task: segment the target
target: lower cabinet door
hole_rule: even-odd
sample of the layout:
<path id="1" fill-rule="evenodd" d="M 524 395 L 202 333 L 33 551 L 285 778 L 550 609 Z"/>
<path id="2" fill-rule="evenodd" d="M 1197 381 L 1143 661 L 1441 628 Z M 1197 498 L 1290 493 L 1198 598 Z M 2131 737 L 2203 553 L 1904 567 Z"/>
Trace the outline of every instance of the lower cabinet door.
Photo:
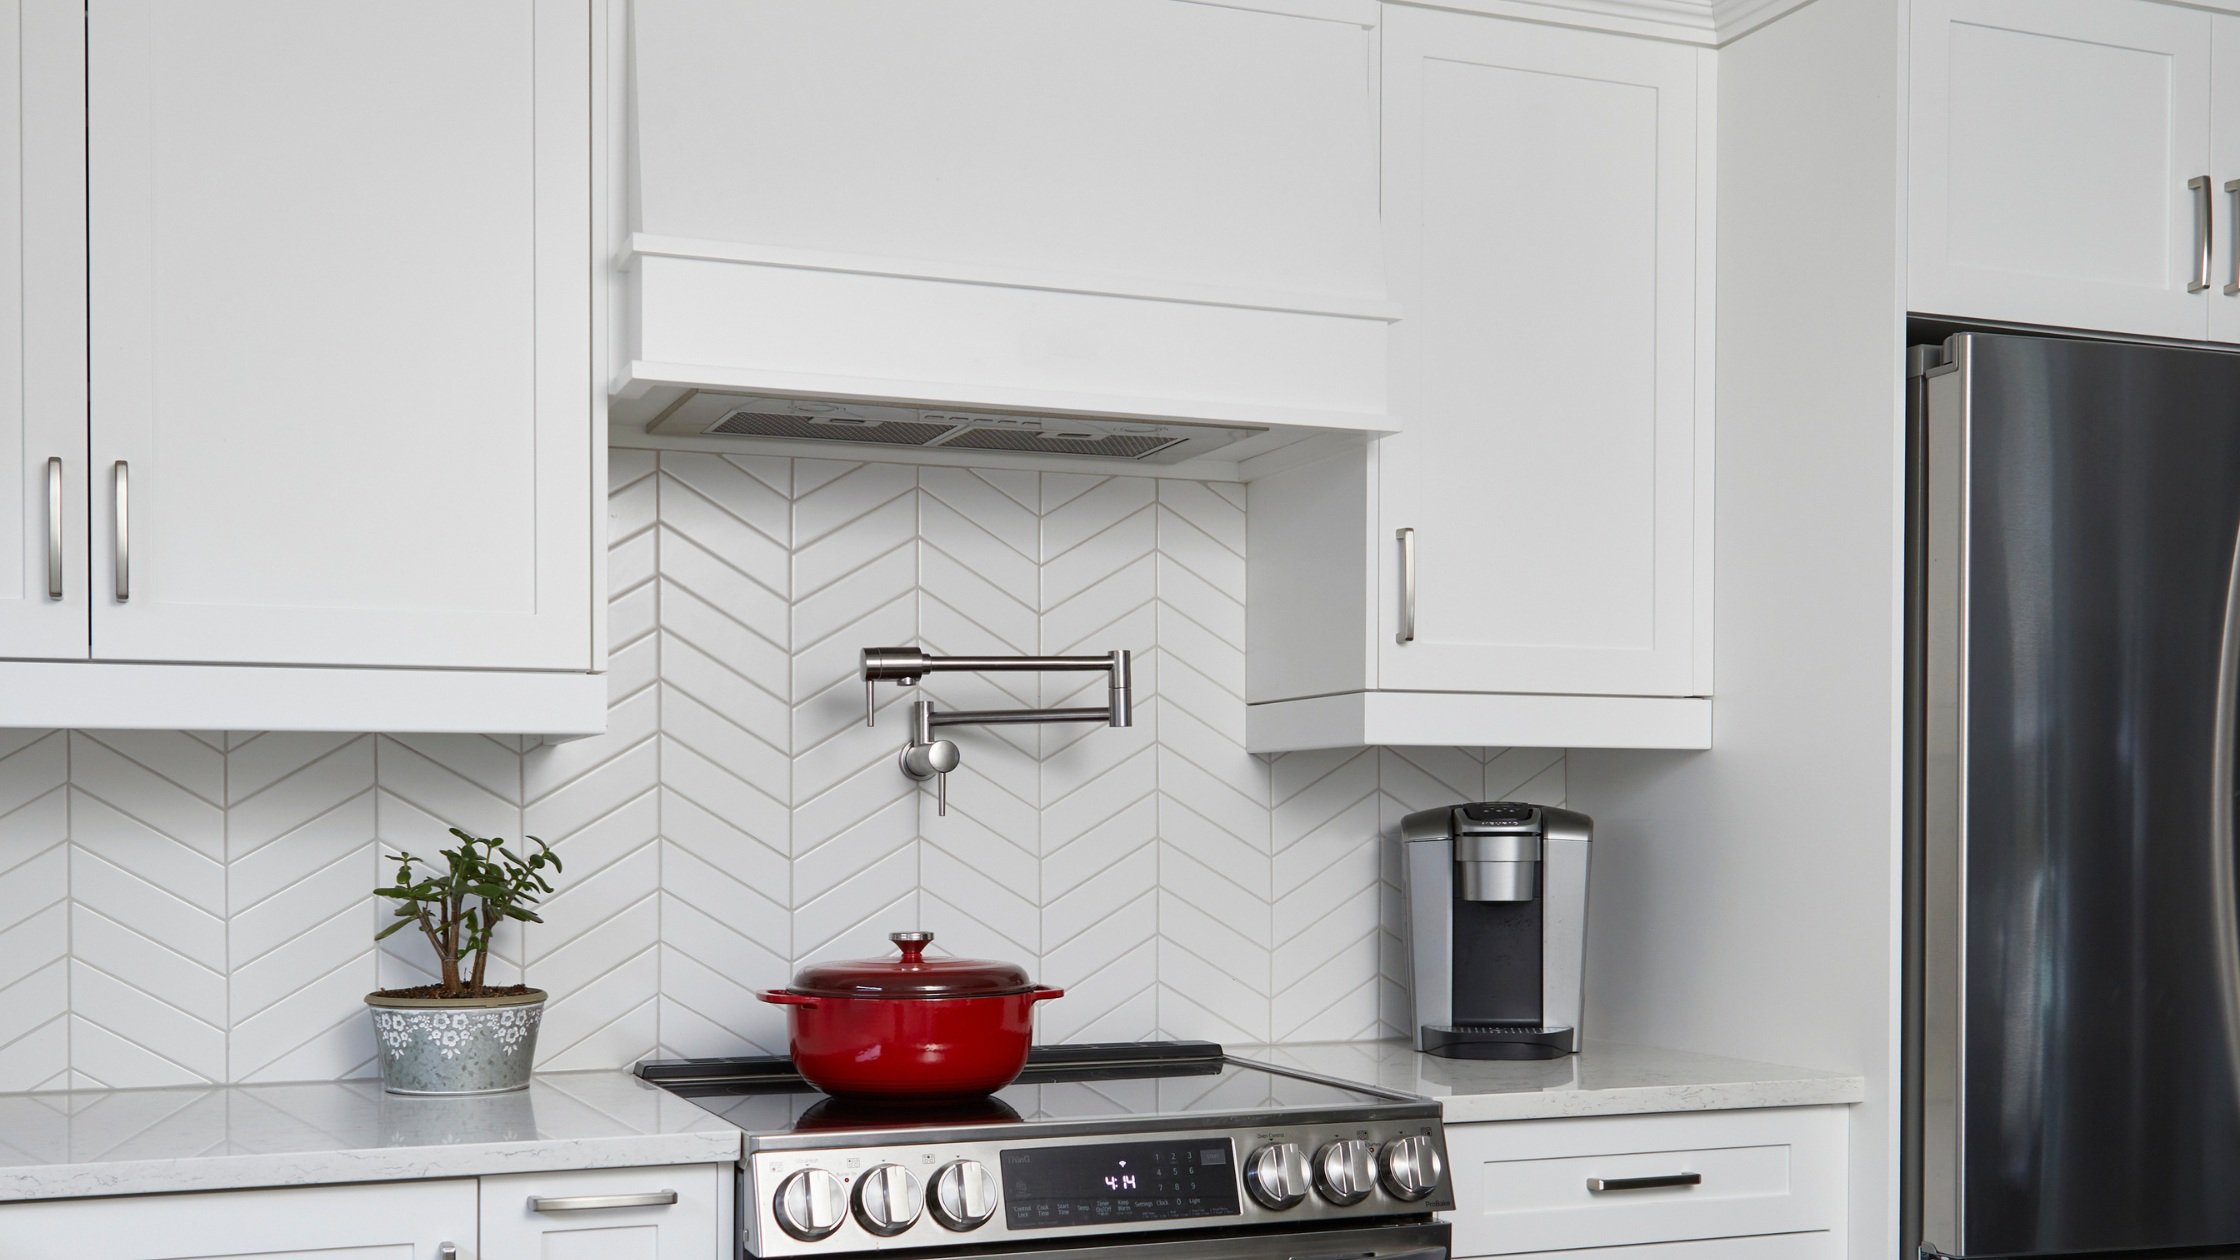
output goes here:
<path id="1" fill-rule="evenodd" d="M 473 1180 L 440 1181 L 48 1201 L 0 1205 L 0 1254 L 11 1260 L 378 1260 L 476 1260 L 477 1188 Z"/>
<path id="2" fill-rule="evenodd" d="M 722 1165 L 684 1165 L 493 1176 L 482 1178 L 480 1234 L 483 1260 L 727 1260 L 736 1250 L 731 1240 L 730 1167 Z"/>

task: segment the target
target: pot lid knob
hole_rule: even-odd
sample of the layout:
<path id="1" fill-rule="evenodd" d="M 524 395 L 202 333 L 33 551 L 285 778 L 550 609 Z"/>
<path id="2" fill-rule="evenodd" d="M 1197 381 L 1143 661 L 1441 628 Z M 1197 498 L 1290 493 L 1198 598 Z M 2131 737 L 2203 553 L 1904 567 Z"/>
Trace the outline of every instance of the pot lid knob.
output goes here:
<path id="1" fill-rule="evenodd" d="M 901 962 L 905 965 L 922 964 L 924 950 L 934 937 L 934 933 L 923 931 L 891 932 L 889 939 L 900 948 L 902 955 Z"/>

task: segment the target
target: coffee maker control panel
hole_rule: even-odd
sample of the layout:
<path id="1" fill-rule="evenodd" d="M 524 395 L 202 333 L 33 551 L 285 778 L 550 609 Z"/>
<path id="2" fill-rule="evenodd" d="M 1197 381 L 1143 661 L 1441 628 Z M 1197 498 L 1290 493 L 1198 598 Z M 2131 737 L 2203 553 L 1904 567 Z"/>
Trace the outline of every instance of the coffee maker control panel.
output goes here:
<path id="1" fill-rule="evenodd" d="M 1470 803 L 1460 807 L 1461 820 L 1465 826 L 1477 824 L 1489 824 L 1502 830 L 1535 826 L 1538 821 L 1538 808 L 1532 805 L 1510 802 Z"/>

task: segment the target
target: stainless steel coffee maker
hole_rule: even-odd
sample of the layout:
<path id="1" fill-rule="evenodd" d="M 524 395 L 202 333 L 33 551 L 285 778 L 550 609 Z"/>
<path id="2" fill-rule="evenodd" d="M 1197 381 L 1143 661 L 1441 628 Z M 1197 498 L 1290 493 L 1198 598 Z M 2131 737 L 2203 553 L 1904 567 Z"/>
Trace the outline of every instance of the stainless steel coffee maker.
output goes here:
<path id="1" fill-rule="evenodd" d="M 1545 1059 L 1578 1052 L 1583 1001 L 1583 960 L 1591 818 L 1575 811 L 1517 802 L 1486 802 L 1413 812 L 1402 820 L 1402 875 L 1408 913 L 1416 1049 L 1445 1057 L 1477 1059 Z"/>

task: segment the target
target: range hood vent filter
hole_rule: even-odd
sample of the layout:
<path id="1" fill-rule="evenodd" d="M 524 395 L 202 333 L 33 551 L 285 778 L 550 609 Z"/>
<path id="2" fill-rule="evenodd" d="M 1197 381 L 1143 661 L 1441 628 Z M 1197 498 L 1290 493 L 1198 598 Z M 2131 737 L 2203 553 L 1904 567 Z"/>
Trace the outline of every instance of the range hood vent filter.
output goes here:
<path id="1" fill-rule="evenodd" d="M 1121 419 L 1027 415 L 759 396 L 701 390 L 689 392 L 648 426 L 654 433 L 1049 455 L 1167 464 L 1209 453 L 1266 429 Z"/>
<path id="2" fill-rule="evenodd" d="M 943 424 L 805 416 L 741 410 L 732 412 L 706 432 L 730 436 L 786 438 L 800 440 L 837 441 L 891 445 L 926 446 L 950 431 L 953 426 Z"/>
<path id="3" fill-rule="evenodd" d="M 1057 453 L 1111 458 L 1140 459 L 1173 446 L 1184 439 L 1171 435 L 1139 435 L 1086 433 L 1079 430 L 1042 432 L 973 427 L 940 444 L 945 447 L 1003 451 Z"/>

